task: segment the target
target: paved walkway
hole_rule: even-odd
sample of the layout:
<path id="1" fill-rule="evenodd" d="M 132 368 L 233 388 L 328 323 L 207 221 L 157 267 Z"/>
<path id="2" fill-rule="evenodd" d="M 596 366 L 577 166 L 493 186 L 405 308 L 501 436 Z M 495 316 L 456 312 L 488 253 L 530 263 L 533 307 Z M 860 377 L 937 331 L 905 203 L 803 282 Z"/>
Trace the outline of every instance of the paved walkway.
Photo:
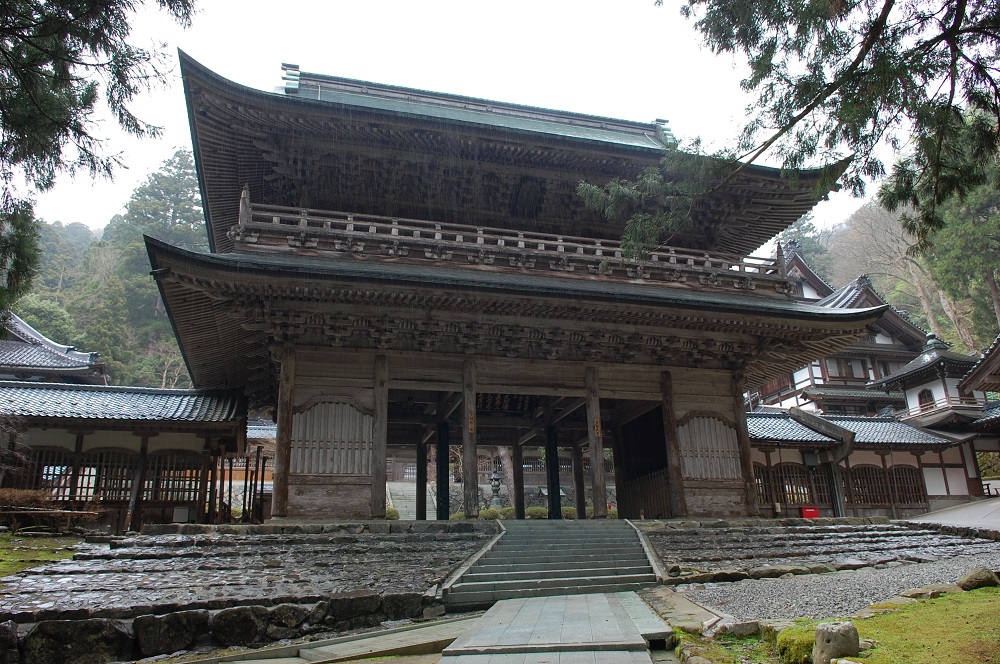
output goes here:
<path id="1" fill-rule="evenodd" d="M 634 593 L 618 593 L 574 595 L 505 600 L 497 603 L 470 629 L 444 650 L 442 664 L 644 664 L 651 663 L 646 640 L 666 638 L 671 629 Z"/>
<path id="2" fill-rule="evenodd" d="M 1000 498 L 981 500 L 933 512 L 908 519 L 913 522 L 926 522 L 961 527 L 979 528 L 1000 531 Z"/>

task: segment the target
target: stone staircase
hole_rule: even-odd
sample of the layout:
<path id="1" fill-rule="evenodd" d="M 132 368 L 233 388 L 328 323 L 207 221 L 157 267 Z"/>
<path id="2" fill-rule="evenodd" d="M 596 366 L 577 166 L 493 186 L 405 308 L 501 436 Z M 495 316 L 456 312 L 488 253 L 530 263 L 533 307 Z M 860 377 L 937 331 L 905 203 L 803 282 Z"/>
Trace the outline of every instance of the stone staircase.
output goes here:
<path id="1" fill-rule="evenodd" d="M 631 591 L 656 582 L 656 577 L 637 534 L 628 522 L 619 520 L 565 521 L 504 521 L 506 531 L 493 547 L 481 557 L 452 585 L 445 590 L 444 601 L 448 610 L 466 610 L 488 607 L 498 600 L 544 596 Z"/>
<path id="2" fill-rule="evenodd" d="M 416 519 L 416 497 L 415 495 L 416 487 L 415 483 L 409 482 L 387 482 L 387 492 L 390 498 L 390 503 L 399 513 L 399 519 L 410 521 Z M 428 511 L 431 511 L 433 503 L 428 503 Z"/>

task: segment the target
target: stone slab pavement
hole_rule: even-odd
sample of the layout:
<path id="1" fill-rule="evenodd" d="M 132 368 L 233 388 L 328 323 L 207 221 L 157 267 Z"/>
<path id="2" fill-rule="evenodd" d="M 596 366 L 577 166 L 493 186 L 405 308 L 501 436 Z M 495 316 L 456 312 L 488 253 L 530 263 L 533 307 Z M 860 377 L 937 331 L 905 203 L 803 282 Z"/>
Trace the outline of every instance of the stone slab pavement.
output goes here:
<path id="1" fill-rule="evenodd" d="M 980 528 L 1000 532 L 1000 498 L 980 500 L 909 518 L 908 521 L 940 524 L 959 527 Z"/>
<path id="2" fill-rule="evenodd" d="M 648 651 L 647 638 L 661 639 L 670 632 L 670 627 L 651 611 L 635 593 L 590 594 L 506 600 L 497 603 L 471 628 L 443 652 L 442 664 L 648 664 L 652 661 Z"/>

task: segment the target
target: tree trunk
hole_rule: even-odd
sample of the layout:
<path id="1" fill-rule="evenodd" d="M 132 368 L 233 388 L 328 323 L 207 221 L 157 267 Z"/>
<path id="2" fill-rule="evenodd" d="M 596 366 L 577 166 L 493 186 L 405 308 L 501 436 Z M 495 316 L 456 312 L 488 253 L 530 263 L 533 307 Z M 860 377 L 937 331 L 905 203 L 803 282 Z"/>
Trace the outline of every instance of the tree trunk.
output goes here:
<path id="1" fill-rule="evenodd" d="M 514 470 L 512 458 L 512 452 L 511 448 L 502 445 L 497 447 L 497 452 L 500 459 L 501 471 L 504 483 L 507 488 L 508 497 L 513 506 L 514 482 Z"/>
<path id="2" fill-rule="evenodd" d="M 966 322 L 967 317 L 957 310 L 957 306 L 944 292 L 939 290 L 939 298 L 942 306 L 947 316 L 955 326 L 956 332 L 964 345 L 973 353 L 978 353 L 976 345 L 972 334 Z"/>
<path id="3" fill-rule="evenodd" d="M 942 334 L 935 318 L 929 295 L 926 288 L 925 281 L 917 270 L 917 266 L 911 261 L 907 261 L 907 268 L 912 280 L 917 295 L 931 331 L 937 338 L 942 338 Z"/>
<path id="4" fill-rule="evenodd" d="M 994 311 L 998 324 L 1000 324 L 1000 288 L 997 283 L 996 276 L 993 270 L 987 268 L 983 274 L 989 287 Z"/>

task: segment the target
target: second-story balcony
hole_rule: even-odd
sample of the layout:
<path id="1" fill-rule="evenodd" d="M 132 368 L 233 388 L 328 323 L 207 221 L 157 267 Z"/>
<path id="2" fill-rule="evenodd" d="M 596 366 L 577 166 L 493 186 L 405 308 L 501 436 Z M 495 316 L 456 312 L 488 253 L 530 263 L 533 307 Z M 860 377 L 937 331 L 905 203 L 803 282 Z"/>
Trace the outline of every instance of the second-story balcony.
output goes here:
<path id="1" fill-rule="evenodd" d="M 982 417 L 985 401 L 981 398 L 970 396 L 957 396 L 949 394 L 938 398 L 921 399 L 918 405 L 908 407 L 899 419 L 904 422 L 919 427 L 933 426 L 947 428 L 948 424 L 963 425 Z"/>
<path id="2" fill-rule="evenodd" d="M 567 236 L 472 225 L 253 204 L 245 193 L 241 202 L 239 223 L 229 231 L 238 252 L 288 253 L 318 257 L 326 256 L 438 265 L 492 271 L 540 272 L 571 278 L 620 280 L 696 290 L 727 291 L 785 298 L 797 296 L 795 283 L 787 279 L 782 258 L 750 257 L 662 246 L 641 259 L 626 258 L 618 241 Z"/>

